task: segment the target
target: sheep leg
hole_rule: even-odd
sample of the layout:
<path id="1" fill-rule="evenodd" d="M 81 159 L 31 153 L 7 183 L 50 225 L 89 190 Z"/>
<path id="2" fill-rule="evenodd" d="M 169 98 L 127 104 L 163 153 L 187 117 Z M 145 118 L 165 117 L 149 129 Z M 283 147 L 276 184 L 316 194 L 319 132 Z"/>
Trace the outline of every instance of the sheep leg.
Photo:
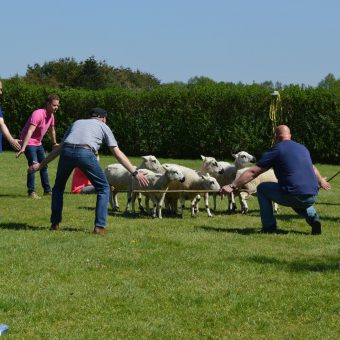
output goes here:
<path id="1" fill-rule="evenodd" d="M 208 217 L 212 217 L 213 216 L 209 208 L 209 193 L 205 193 L 204 195 L 205 201 L 205 206 L 208 216 Z"/>
<path id="2" fill-rule="evenodd" d="M 162 207 L 164 203 L 165 197 L 165 193 L 163 193 L 160 199 L 159 201 L 158 199 L 157 206 L 157 212 L 160 219 L 162 219 Z"/>
<path id="3" fill-rule="evenodd" d="M 128 191 L 127 196 L 127 201 L 126 205 L 125 212 L 128 212 L 130 207 L 130 204 L 132 199 L 132 195 L 131 191 Z"/>
<path id="4" fill-rule="evenodd" d="M 118 192 L 116 191 L 114 191 L 113 194 L 114 204 L 115 210 L 119 211 L 117 210 L 119 210 L 119 205 L 117 196 Z"/>
<path id="5" fill-rule="evenodd" d="M 242 214 L 247 214 L 249 209 L 248 206 L 247 202 L 246 201 L 247 196 L 248 198 L 248 194 L 244 192 L 240 192 L 239 195 L 240 199 L 241 211 Z"/>
<path id="6" fill-rule="evenodd" d="M 138 193 L 138 203 L 140 212 L 144 212 L 144 209 L 142 205 L 142 194 L 140 193 Z"/>
<path id="7" fill-rule="evenodd" d="M 151 194 L 151 199 L 153 203 L 152 216 L 152 218 L 156 218 L 157 216 L 157 201 L 155 195 L 156 194 Z M 150 211 L 147 212 L 150 214 Z"/>
<path id="8" fill-rule="evenodd" d="M 110 187 L 110 190 L 109 203 L 112 210 L 113 211 L 115 211 L 117 209 L 114 203 L 114 199 L 115 195 L 114 192 L 114 188 L 112 187 Z"/>
<path id="9" fill-rule="evenodd" d="M 146 196 L 145 199 L 145 209 L 148 214 L 150 214 L 150 200 L 149 196 Z"/>
<path id="10" fill-rule="evenodd" d="M 273 202 L 273 210 L 276 215 L 278 213 L 279 207 L 277 203 L 275 202 Z"/>
<path id="11" fill-rule="evenodd" d="M 195 204 L 194 208 L 195 214 L 199 212 L 199 205 L 201 197 L 202 196 L 198 195 L 195 197 Z"/>
<path id="12" fill-rule="evenodd" d="M 165 203 L 166 206 L 169 211 L 172 215 L 176 215 L 177 213 L 178 199 L 171 196 L 166 196 Z M 181 198 L 180 199 L 181 201 Z"/>
<path id="13" fill-rule="evenodd" d="M 135 209 L 135 205 L 136 193 L 133 192 L 131 196 L 131 201 L 132 213 L 135 217 L 136 214 Z"/>
<path id="14" fill-rule="evenodd" d="M 214 207 L 213 210 L 216 211 L 217 207 L 217 193 L 214 192 L 213 195 L 213 203 Z"/>
<path id="15" fill-rule="evenodd" d="M 171 202 L 171 206 L 172 212 L 176 215 L 177 213 L 178 199 L 173 199 Z M 183 207 L 184 209 L 185 202 L 184 200 Z"/>
<path id="16" fill-rule="evenodd" d="M 185 198 L 182 194 L 180 198 L 181 205 L 180 214 L 181 214 L 181 218 L 183 218 L 183 211 L 185 207 Z"/>
<path id="17" fill-rule="evenodd" d="M 232 191 L 230 195 L 231 195 L 232 209 L 232 211 L 235 212 L 237 208 L 235 197 L 235 195 Z"/>
<path id="18" fill-rule="evenodd" d="M 191 201 L 191 217 L 195 217 L 195 213 L 196 197 L 198 196 L 195 196 Z"/>
<path id="19" fill-rule="evenodd" d="M 166 198 L 165 203 L 165 209 L 170 212 L 172 212 L 172 209 L 171 204 L 168 198 L 167 200 Z"/>
<path id="20" fill-rule="evenodd" d="M 229 193 L 228 196 L 228 208 L 227 212 L 230 214 L 232 214 L 236 212 L 236 208 L 235 197 L 234 193 Z"/>

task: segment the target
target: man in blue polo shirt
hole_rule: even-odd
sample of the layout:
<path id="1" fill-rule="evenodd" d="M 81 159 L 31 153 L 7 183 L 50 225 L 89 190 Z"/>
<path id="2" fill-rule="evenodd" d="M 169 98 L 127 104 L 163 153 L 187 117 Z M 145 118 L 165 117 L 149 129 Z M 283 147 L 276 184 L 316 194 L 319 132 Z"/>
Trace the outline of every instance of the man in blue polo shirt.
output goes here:
<path id="1" fill-rule="evenodd" d="M 0 152 L 2 152 L 2 134 L 3 134 L 10 144 L 13 149 L 17 151 L 19 151 L 21 148 L 20 142 L 18 139 L 14 139 L 10 133 L 6 125 L 4 120 L 2 108 L 0 103 Z M 2 95 L 3 89 L 1 80 L 0 82 L 0 98 Z"/>
<path id="2" fill-rule="evenodd" d="M 223 187 L 220 192 L 231 192 L 252 180 L 272 167 L 279 183 L 268 182 L 262 183 L 257 187 L 257 192 L 260 209 L 262 228 L 262 233 L 274 233 L 277 231 L 276 220 L 273 213 L 272 202 L 275 202 L 281 205 L 290 207 L 301 216 L 305 218 L 307 222 L 312 228 L 312 235 L 321 234 L 321 222 L 313 205 L 317 198 L 319 186 L 326 190 L 330 190 L 331 186 L 320 174 L 317 168 L 313 165 L 308 149 L 303 145 L 291 140 L 291 136 L 290 129 L 285 125 L 281 125 L 276 128 L 275 135 L 277 143 L 269 151 L 265 152 L 255 166 L 244 172 L 239 178 L 229 185 Z"/>

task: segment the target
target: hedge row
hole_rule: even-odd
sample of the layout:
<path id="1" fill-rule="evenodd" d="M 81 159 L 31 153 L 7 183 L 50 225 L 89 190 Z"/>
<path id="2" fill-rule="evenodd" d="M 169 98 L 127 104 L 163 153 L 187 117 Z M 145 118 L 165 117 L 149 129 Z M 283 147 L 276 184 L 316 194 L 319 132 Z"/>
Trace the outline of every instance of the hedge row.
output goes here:
<path id="1" fill-rule="evenodd" d="M 269 118 L 269 110 L 272 90 L 259 85 L 214 84 L 207 86 L 160 86 L 151 90 L 136 91 L 120 89 L 110 89 L 98 91 L 67 89 L 61 90 L 29 85 L 17 79 L 4 81 L 4 94 L 2 102 L 3 109 L 6 114 L 6 122 L 13 134 L 18 135 L 32 111 L 42 105 L 47 93 L 57 93 L 61 99 L 60 109 L 56 116 L 56 125 L 58 138 L 62 137 L 67 127 L 75 120 L 86 116 L 90 107 L 103 107 L 109 112 L 108 124 L 112 129 L 122 150 L 129 155 L 153 154 L 159 157 L 186 158 L 196 158 L 202 155 L 212 155 L 219 159 L 229 159 L 232 152 L 245 150 L 258 156 L 271 145 L 271 122 Z M 324 89 L 289 86 L 280 91 L 283 106 L 278 122 L 286 124 L 291 128 L 294 139 L 306 145 L 310 149 L 314 162 L 338 163 L 340 150 L 339 133 L 340 129 L 339 98 L 334 94 Z M 45 138 L 46 148 L 50 147 L 48 138 Z"/>

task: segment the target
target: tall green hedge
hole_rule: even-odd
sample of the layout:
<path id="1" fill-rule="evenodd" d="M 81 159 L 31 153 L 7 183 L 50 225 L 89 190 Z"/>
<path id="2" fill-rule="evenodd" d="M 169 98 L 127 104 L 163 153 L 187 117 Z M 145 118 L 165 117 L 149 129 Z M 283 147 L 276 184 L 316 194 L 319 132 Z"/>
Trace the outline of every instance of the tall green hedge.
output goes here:
<path id="1" fill-rule="evenodd" d="M 188 158 L 198 158 L 201 154 L 214 156 L 219 159 L 229 159 L 233 151 L 245 150 L 258 156 L 271 145 L 271 123 L 269 119 L 269 110 L 271 99 L 271 90 L 259 85 L 211 84 L 204 86 L 185 86 L 163 85 L 151 90 L 136 91 L 115 88 L 98 91 L 67 89 L 54 89 L 29 85 L 17 79 L 4 81 L 4 94 L 2 102 L 6 122 L 12 133 L 18 136 L 27 119 L 34 109 L 40 107 L 48 93 L 57 93 L 61 99 L 60 109 L 56 116 L 56 124 L 58 139 L 62 137 L 68 126 L 75 120 L 86 116 L 90 107 L 103 107 L 109 112 L 108 124 L 112 129 L 122 150 L 129 155 L 153 154 L 159 157 Z M 340 124 L 339 98 L 328 90 L 316 88 L 304 88 L 300 86 L 288 86 L 281 91 L 282 111 L 279 117 L 279 123 L 287 124 L 291 128 L 293 139 L 306 145 L 310 149 L 314 162 L 340 163 L 340 144 L 339 140 Z M 46 147 L 50 147 L 48 138 L 45 138 Z"/>

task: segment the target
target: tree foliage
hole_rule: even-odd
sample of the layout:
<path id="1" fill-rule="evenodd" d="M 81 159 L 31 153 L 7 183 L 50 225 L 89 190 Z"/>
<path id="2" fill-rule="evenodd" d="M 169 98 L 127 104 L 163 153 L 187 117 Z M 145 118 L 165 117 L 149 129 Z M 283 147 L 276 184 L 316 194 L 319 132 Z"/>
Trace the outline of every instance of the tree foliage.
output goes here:
<path id="1" fill-rule="evenodd" d="M 150 74 L 139 71 L 133 71 L 129 68 L 122 67 L 118 68 L 109 65 L 104 61 L 97 61 L 93 55 L 84 61 L 78 62 L 73 58 L 61 58 L 57 60 L 46 62 L 42 65 L 37 63 L 32 66 L 28 65 L 24 79 L 30 83 L 38 85 L 42 85 L 60 88 L 65 88 L 69 87 L 76 88 L 82 88 L 94 90 L 102 89 L 110 87 L 117 87 L 135 89 L 153 88 L 161 83 L 157 78 Z"/>
<path id="2" fill-rule="evenodd" d="M 328 90 L 340 96 L 340 78 L 338 79 L 336 79 L 334 75 L 330 73 L 324 78 L 324 79 L 319 82 L 318 87 L 321 88 Z"/>

